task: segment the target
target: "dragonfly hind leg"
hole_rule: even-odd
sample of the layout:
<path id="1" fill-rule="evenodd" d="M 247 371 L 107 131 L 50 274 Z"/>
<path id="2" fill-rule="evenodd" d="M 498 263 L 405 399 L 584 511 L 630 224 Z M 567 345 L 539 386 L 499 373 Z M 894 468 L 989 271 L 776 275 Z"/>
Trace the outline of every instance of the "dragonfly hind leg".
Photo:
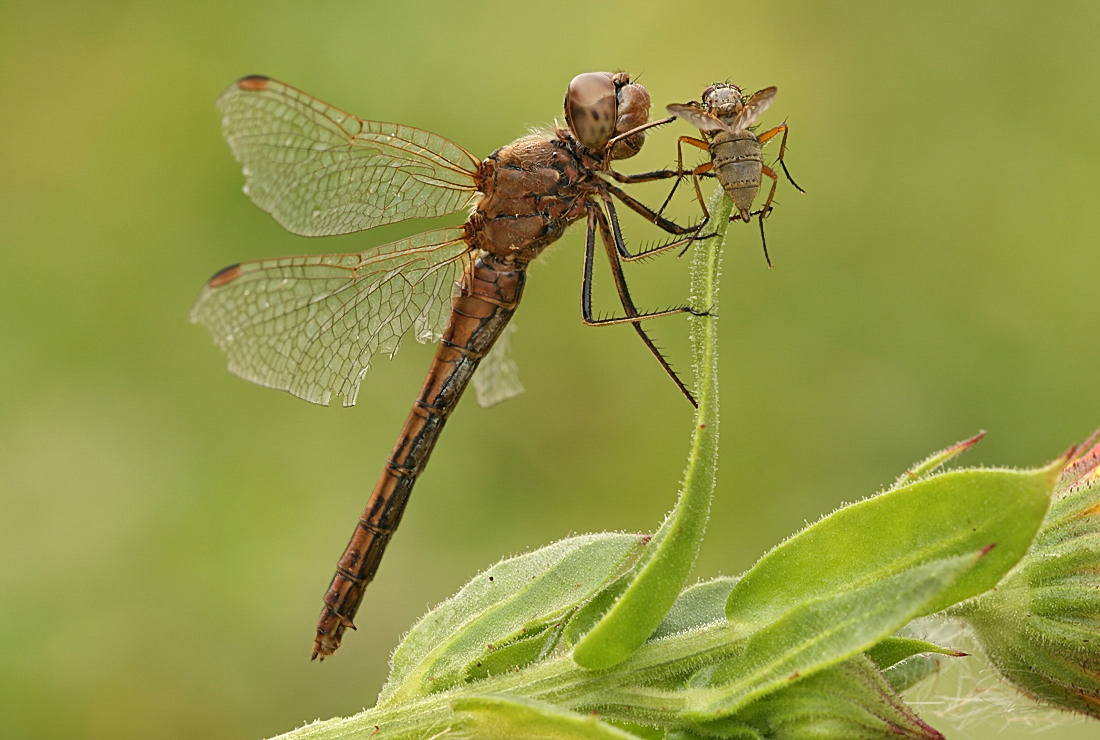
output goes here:
<path id="1" fill-rule="evenodd" d="M 626 323 L 630 323 L 649 350 L 676 385 L 695 408 L 699 406 L 693 395 L 639 323 L 643 320 L 684 313 L 698 316 L 707 315 L 707 311 L 699 311 L 689 306 L 681 306 L 653 312 L 641 312 L 636 308 L 627 286 L 620 259 L 620 251 L 616 244 L 621 241 L 621 235 L 615 238 L 604 214 L 597 204 L 591 203 L 588 210 L 588 221 L 582 290 L 582 316 L 585 324 L 591 326 L 603 326 Z M 603 241 L 620 301 L 625 311 L 625 317 L 596 318 L 592 313 L 591 294 L 595 247 L 595 234 L 598 228 Z"/>

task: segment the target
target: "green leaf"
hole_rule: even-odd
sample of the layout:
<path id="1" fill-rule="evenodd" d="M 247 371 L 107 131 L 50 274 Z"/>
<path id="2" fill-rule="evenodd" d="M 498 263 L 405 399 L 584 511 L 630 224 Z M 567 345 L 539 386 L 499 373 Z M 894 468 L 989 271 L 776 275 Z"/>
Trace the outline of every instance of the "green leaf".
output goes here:
<path id="1" fill-rule="evenodd" d="M 730 716 L 752 701 L 867 650 L 925 610 L 930 602 L 938 601 L 942 594 L 980 565 L 983 553 L 934 560 L 854 589 L 824 598 L 813 599 L 791 606 L 786 613 L 773 612 L 774 619 L 751 634 L 735 656 L 719 664 L 703 669 L 690 682 L 697 691 L 690 696 L 688 708 L 680 716 L 695 721 Z"/>
<path id="2" fill-rule="evenodd" d="M 1056 467 L 1024 471 L 996 470 L 960 470 L 926 478 L 846 507 L 808 527 L 768 553 L 742 579 L 731 593 L 726 612 L 730 621 L 751 629 L 770 623 L 794 605 L 856 588 L 863 584 L 880 581 L 925 562 L 970 552 L 994 545 L 993 552 L 951 590 L 929 605 L 924 614 L 938 611 L 992 588 L 1026 553 L 1046 512 L 1057 471 Z"/>
<path id="3" fill-rule="evenodd" d="M 929 677 L 939 674 L 942 663 L 942 656 L 935 654 L 919 654 L 911 657 L 886 669 L 882 673 L 885 680 L 898 692 L 906 691 Z"/>
<path id="4" fill-rule="evenodd" d="M 670 635 L 701 627 L 711 623 L 725 622 L 725 605 L 733 588 L 740 577 L 720 577 L 688 587 L 682 592 L 662 622 L 650 637 L 651 641 Z"/>
<path id="5" fill-rule="evenodd" d="M 490 695 L 467 697 L 455 700 L 452 706 L 460 716 L 461 730 L 471 730 L 479 740 L 514 740 L 519 737 L 528 740 L 641 740 L 638 736 L 602 722 L 591 714 L 583 715 L 564 710 L 547 703 L 509 696 Z"/>
<path id="6" fill-rule="evenodd" d="M 976 435 L 934 453 L 899 476 L 891 488 L 894 489 L 928 476 L 952 459 L 965 452 L 982 440 L 985 435 L 983 430 Z"/>
<path id="7" fill-rule="evenodd" d="M 765 736 L 748 726 L 739 723 L 734 720 L 723 720 L 720 725 L 710 725 L 705 732 L 701 734 L 687 730 L 676 730 L 667 734 L 665 740 L 711 740 L 718 738 L 725 740 L 765 740 Z"/>
<path id="8" fill-rule="evenodd" d="M 733 719 L 756 728 L 762 736 L 779 740 L 842 738 L 846 740 L 896 740 L 903 738 L 934 740 L 943 736 L 920 719 L 902 700 L 868 659 L 857 656 L 750 704 Z"/>
<path id="9" fill-rule="evenodd" d="M 865 652 L 882 672 L 884 679 L 898 692 L 905 691 L 939 671 L 944 656 L 957 658 L 968 657 L 966 653 L 925 640 L 912 637 L 890 636 Z"/>
<path id="10" fill-rule="evenodd" d="M 926 653 L 940 654 L 956 657 L 964 657 L 965 653 L 924 640 L 915 638 L 892 636 L 881 641 L 866 651 L 867 655 L 881 670 L 885 670 L 915 655 Z"/>
<path id="11" fill-rule="evenodd" d="M 553 625 L 568 618 L 569 612 L 597 592 L 615 577 L 624 562 L 642 546 L 643 538 L 635 534 L 604 534 L 574 537 L 501 562 L 474 578 L 457 594 L 428 613 L 412 629 L 394 652 L 392 673 L 379 698 L 379 705 L 386 705 L 445 690 L 460 683 L 469 675 L 483 674 L 479 661 L 488 661 L 500 671 L 513 666 L 492 653 L 508 645 L 507 659 L 526 661 L 538 656 L 546 647 L 546 638 L 554 636 Z M 538 641 L 537 646 L 515 646 L 526 638 Z"/>
<path id="12" fill-rule="evenodd" d="M 710 209 L 720 235 L 698 242 L 693 259 L 691 304 L 709 311 L 711 315 L 691 318 L 691 341 L 696 369 L 698 406 L 688 461 L 678 502 L 654 536 L 645 553 L 615 593 L 610 607 L 597 600 L 579 615 L 570 641 L 575 643 L 573 656 L 578 665 L 592 669 L 605 669 L 624 661 L 653 633 L 674 603 L 693 566 L 700 547 L 710 509 L 716 477 L 718 428 L 717 333 L 717 301 L 720 258 L 732 203 L 720 189 Z"/>

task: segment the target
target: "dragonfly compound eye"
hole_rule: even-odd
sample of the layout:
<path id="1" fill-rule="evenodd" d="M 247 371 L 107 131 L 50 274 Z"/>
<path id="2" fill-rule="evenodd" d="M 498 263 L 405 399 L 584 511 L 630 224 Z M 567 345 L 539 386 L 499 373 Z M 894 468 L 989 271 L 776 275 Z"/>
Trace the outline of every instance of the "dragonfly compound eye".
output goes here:
<path id="1" fill-rule="evenodd" d="M 616 88 L 611 74 L 603 72 L 592 72 L 576 76 L 569 85 L 565 100 L 565 114 L 569 127 L 580 142 L 590 150 L 601 150 L 616 132 L 617 103 Z"/>
<path id="2" fill-rule="evenodd" d="M 645 87 L 636 83 L 631 83 L 626 75 L 622 75 L 622 83 L 617 90 L 617 114 L 615 136 L 624 134 L 647 123 L 651 103 L 649 94 Z M 644 142 L 645 132 L 637 132 L 615 143 L 610 154 L 612 159 L 625 159 L 638 153 Z"/>

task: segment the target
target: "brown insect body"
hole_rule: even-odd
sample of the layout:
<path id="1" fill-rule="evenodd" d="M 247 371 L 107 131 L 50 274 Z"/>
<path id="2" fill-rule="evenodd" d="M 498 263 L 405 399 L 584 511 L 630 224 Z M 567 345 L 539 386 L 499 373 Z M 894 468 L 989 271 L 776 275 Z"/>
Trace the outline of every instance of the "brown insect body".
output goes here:
<path id="1" fill-rule="evenodd" d="M 590 210 L 590 199 L 605 182 L 597 173 L 602 158 L 586 150 L 568 130 L 560 129 L 553 136 L 529 135 L 496 151 L 484 160 L 474 178 L 482 197 L 465 225 L 465 238 L 471 249 L 482 251 L 457 285 L 451 316 L 427 376 L 390 457 L 336 570 L 318 623 L 314 657 L 332 655 L 363 598 L 365 588 L 373 578 L 390 537 L 397 526 L 418 474 L 424 467 L 448 417 L 470 381 L 481 359 L 486 355 L 519 305 L 529 263 Z"/>
<path id="2" fill-rule="evenodd" d="M 442 429 L 477 368 L 506 327 L 521 299 L 528 264 L 577 220 L 588 218 L 582 308 L 586 324 L 630 323 L 688 398 L 695 402 L 639 325 L 641 319 L 690 311 L 687 306 L 644 314 L 636 309 L 626 289 L 620 262 L 638 258 L 626 251 L 611 204 L 612 195 L 674 234 L 693 233 L 664 219 L 611 184 L 603 176 L 611 160 L 633 156 L 642 146 L 649 107 L 649 94 L 623 73 L 586 73 L 574 78 L 565 97 L 567 128 L 519 139 L 480 161 L 443 137 L 402 125 L 361 120 L 266 77 L 245 77 L 220 97 L 226 137 L 249 177 L 247 193 L 291 232 L 313 236 L 352 232 L 408 218 L 451 212 L 477 196 L 473 212 L 462 227 L 429 232 L 356 254 L 297 257 L 242 263 L 217 273 L 198 297 L 191 319 L 204 323 L 229 357 L 230 369 L 248 379 L 324 404 L 336 392 L 351 404 L 374 352 L 395 350 L 399 336 L 414 326 L 420 339 L 431 336 L 448 270 L 459 270 L 446 323 L 427 376 L 335 571 L 317 624 L 313 658 L 333 654 L 355 614 Z M 599 320 L 591 315 L 590 295 L 595 234 L 600 232 L 626 316 Z"/>

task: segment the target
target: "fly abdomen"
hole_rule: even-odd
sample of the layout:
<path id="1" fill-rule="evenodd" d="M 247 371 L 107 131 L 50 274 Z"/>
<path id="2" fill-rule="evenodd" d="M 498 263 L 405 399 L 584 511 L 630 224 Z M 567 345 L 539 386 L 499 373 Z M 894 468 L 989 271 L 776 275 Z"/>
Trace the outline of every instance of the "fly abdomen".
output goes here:
<path id="1" fill-rule="evenodd" d="M 737 134 L 721 133 L 714 138 L 711 145 L 715 174 L 738 209 L 742 219 L 746 221 L 761 184 L 763 159 L 761 147 L 751 132 L 745 131 Z"/>

